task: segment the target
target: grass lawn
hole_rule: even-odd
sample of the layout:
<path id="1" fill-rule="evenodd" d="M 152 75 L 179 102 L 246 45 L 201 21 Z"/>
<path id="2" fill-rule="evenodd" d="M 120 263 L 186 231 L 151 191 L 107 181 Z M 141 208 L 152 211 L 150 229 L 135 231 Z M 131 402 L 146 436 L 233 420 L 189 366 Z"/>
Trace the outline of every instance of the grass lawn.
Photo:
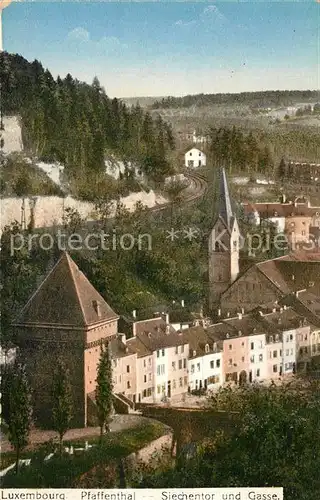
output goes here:
<path id="1" fill-rule="evenodd" d="M 46 443 L 38 447 L 36 451 L 22 453 L 21 458 L 31 458 L 31 464 L 27 467 L 22 467 L 18 475 L 11 471 L 2 478 L 2 487 L 21 487 L 64 488 L 73 487 L 75 482 L 80 476 L 98 465 L 106 466 L 117 461 L 142 448 L 152 441 L 160 437 L 166 433 L 166 427 L 156 421 L 140 427 L 112 433 L 104 436 L 101 446 L 96 446 L 86 451 L 76 453 L 72 455 L 65 454 L 61 457 L 57 456 L 44 463 L 44 457 L 53 451 L 53 443 Z M 68 447 L 71 443 L 74 448 L 83 447 L 85 440 L 92 444 L 98 444 L 99 437 L 72 441 L 63 443 Z M 14 462 L 14 452 L 2 453 L 1 460 L 1 470 Z"/>

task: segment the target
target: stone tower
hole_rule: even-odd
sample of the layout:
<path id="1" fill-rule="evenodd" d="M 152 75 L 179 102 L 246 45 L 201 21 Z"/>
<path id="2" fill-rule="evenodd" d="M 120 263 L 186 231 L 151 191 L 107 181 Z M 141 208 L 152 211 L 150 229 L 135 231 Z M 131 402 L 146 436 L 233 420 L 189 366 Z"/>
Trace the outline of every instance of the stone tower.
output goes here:
<path id="1" fill-rule="evenodd" d="M 239 273 L 239 257 L 240 235 L 238 223 L 232 208 L 227 181 L 225 170 L 221 168 L 220 177 L 216 219 L 209 238 L 209 307 L 211 311 L 219 307 L 221 294 L 226 290 L 237 277 Z"/>
<path id="2" fill-rule="evenodd" d="M 107 343 L 117 336 L 118 316 L 95 289 L 68 254 L 65 251 L 25 306 L 13 325 L 17 333 L 17 341 L 22 359 L 26 366 L 33 393 L 34 416 L 38 425 L 43 426 L 50 425 L 52 410 L 52 380 L 58 359 L 62 361 L 68 369 L 74 407 L 73 427 L 82 427 L 87 425 L 89 421 L 88 411 L 96 388 L 97 367 L 99 360 L 101 343 Z"/>

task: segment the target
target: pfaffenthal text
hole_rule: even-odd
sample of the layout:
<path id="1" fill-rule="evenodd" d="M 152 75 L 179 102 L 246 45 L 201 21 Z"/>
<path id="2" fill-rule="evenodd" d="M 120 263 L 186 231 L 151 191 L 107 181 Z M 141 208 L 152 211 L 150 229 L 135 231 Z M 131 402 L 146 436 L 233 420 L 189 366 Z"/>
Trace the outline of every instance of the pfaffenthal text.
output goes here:
<path id="1" fill-rule="evenodd" d="M 124 490 L 86 489 L 43 489 L 39 490 L 33 489 L 2 489 L 1 492 L 0 500 L 283 500 L 283 488 L 276 487 L 276 488 L 269 487 L 267 488 L 213 488 L 191 489 L 128 489 Z"/>

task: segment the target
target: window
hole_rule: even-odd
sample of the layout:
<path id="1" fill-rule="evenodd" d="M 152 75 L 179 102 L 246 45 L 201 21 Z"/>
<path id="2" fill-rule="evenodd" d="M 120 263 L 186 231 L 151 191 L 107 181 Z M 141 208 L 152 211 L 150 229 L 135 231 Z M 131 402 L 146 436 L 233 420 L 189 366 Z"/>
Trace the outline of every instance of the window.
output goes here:
<path id="1" fill-rule="evenodd" d="M 261 353 L 259 356 L 259 362 L 262 362 L 263 360 L 263 356 Z"/>
<path id="2" fill-rule="evenodd" d="M 273 358 L 277 358 L 277 351 L 273 351 Z"/>
<path id="3" fill-rule="evenodd" d="M 158 349 L 157 354 L 157 358 L 161 357 L 160 356 L 160 351 Z"/>
<path id="4" fill-rule="evenodd" d="M 183 353 L 184 353 L 184 345 L 181 345 L 181 349 L 180 352 Z"/>
<path id="5" fill-rule="evenodd" d="M 179 379 L 179 387 L 182 387 L 183 385 L 183 381 L 182 377 L 180 378 Z"/>
<path id="6" fill-rule="evenodd" d="M 121 383 L 122 379 L 121 375 L 119 375 L 119 383 Z"/>
<path id="7" fill-rule="evenodd" d="M 174 390 L 175 388 L 176 390 L 176 380 L 173 380 L 172 385 Z"/>
<path id="8" fill-rule="evenodd" d="M 178 352 L 178 346 L 176 346 L 175 349 L 175 353 L 177 356 Z"/>
<path id="9" fill-rule="evenodd" d="M 161 392 L 161 386 L 159 385 L 157 385 L 157 393 L 160 394 Z"/>
<path id="10" fill-rule="evenodd" d="M 148 388 L 147 391 L 147 396 L 150 397 L 152 393 L 152 389 L 150 388 Z"/>
<path id="11" fill-rule="evenodd" d="M 229 359 L 229 366 L 232 366 L 232 359 Z"/>
<path id="12" fill-rule="evenodd" d="M 183 368 L 185 369 L 187 366 L 187 362 L 186 357 L 183 361 Z"/>
<path id="13" fill-rule="evenodd" d="M 144 375 L 144 383 L 148 382 L 147 381 L 147 377 L 148 376 Z"/>
<path id="14" fill-rule="evenodd" d="M 201 152 L 199 152 L 199 157 L 201 157 Z"/>
<path id="15" fill-rule="evenodd" d="M 197 363 L 197 370 L 199 373 L 200 369 L 200 363 Z"/>
<path id="16" fill-rule="evenodd" d="M 214 367 L 214 361 L 211 361 L 210 364 L 210 368 L 213 369 Z"/>
<path id="17" fill-rule="evenodd" d="M 151 362 L 151 357 L 149 357 L 148 361 L 148 365 L 151 366 L 152 360 Z"/>
<path id="18" fill-rule="evenodd" d="M 256 374 L 257 377 L 261 376 L 260 375 L 260 369 L 257 369 Z"/>
<path id="19" fill-rule="evenodd" d="M 163 363 L 162 365 L 158 365 L 157 368 L 157 375 L 163 375 L 165 372 L 165 366 Z"/>
<path id="20" fill-rule="evenodd" d="M 172 368 L 175 372 L 176 368 L 176 362 L 173 361 L 172 364 Z"/>
<path id="21" fill-rule="evenodd" d="M 278 372 L 278 368 L 277 365 L 273 365 L 273 372 L 276 373 Z"/>
<path id="22" fill-rule="evenodd" d="M 144 368 L 146 368 L 146 362 L 145 358 L 143 362 Z"/>
<path id="23" fill-rule="evenodd" d="M 192 156 L 192 152 L 190 152 L 189 155 Z"/>
<path id="24" fill-rule="evenodd" d="M 126 369 L 127 373 L 130 373 L 130 365 L 127 365 Z"/>
<path id="25" fill-rule="evenodd" d="M 143 397 L 146 397 L 147 395 L 147 391 L 145 388 L 143 391 Z"/>
<path id="26" fill-rule="evenodd" d="M 149 373 L 149 381 L 153 380 L 152 379 L 152 375 L 153 374 Z"/>
<path id="27" fill-rule="evenodd" d="M 131 384 L 130 381 L 127 381 L 127 388 L 130 389 L 131 388 Z"/>
<path id="28" fill-rule="evenodd" d="M 255 361 L 254 360 L 254 356 L 251 356 L 250 359 L 250 363 L 254 363 Z"/>
<path id="29" fill-rule="evenodd" d="M 165 355 L 165 351 L 166 350 L 162 349 L 162 354 L 163 358 Z"/>
<path id="30" fill-rule="evenodd" d="M 279 352 L 281 358 L 282 354 L 282 350 L 280 348 L 280 354 Z"/>
<path id="31" fill-rule="evenodd" d="M 291 333 L 289 337 L 290 341 L 294 340 L 293 339 L 293 335 Z"/>
<path id="32" fill-rule="evenodd" d="M 193 363 L 191 366 L 191 373 L 193 374 L 195 370 L 195 366 Z"/>
<path id="33" fill-rule="evenodd" d="M 114 359 L 113 362 L 114 367 L 117 367 L 117 359 Z"/>
<path id="34" fill-rule="evenodd" d="M 216 367 L 219 368 L 220 366 L 220 362 L 221 362 L 219 358 L 217 361 L 216 359 Z"/>
<path id="35" fill-rule="evenodd" d="M 270 336 L 269 339 L 270 343 L 274 342 L 273 341 L 273 336 Z"/>
<path id="36" fill-rule="evenodd" d="M 251 342 L 251 350 L 255 349 L 254 348 L 254 342 Z"/>
<path id="37" fill-rule="evenodd" d="M 229 350 L 232 350 L 232 344 L 229 344 Z"/>
<path id="38" fill-rule="evenodd" d="M 182 369 L 182 360 L 179 360 L 179 370 Z"/>
<path id="39" fill-rule="evenodd" d="M 186 376 L 184 376 L 184 384 L 185 386 L 188 385 L 188 377 Z"/>
<path id="40" fill-rule="evenodd" d="M 262 339 L 259 344 L 259 347 L 262 349 L 264 347 Z"/>
<path id="41" fill-rule="evenodd" d="M 243 363 L 245 360 L 245 358 L 243 357 L 241 359 Z"/>

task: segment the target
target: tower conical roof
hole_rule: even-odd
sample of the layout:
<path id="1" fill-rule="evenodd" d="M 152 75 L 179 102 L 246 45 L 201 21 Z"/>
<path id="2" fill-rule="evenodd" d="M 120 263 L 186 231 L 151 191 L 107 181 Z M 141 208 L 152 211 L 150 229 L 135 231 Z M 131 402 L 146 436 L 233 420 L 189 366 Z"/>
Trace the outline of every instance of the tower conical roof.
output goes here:
<path id="1" fill-rule="evenodd" d="M 219 194 L 218 207 L 218 215 L 225 223 L 230 230 L 232 224 L 234 220 L 234 216 L 231 203 L 228 185 L 227 180 L 226 173 L 223 167 L 220 172 Z"/>
<path id="2" fill-rule="evenodd" d="M 79 269 L 67 252 L 64 252 L 56 264 L 22 310 L 20 315 L 14 323 L 24 325 L 85 327 L 113 319 L 118 319 L 117 315 Z"/>

